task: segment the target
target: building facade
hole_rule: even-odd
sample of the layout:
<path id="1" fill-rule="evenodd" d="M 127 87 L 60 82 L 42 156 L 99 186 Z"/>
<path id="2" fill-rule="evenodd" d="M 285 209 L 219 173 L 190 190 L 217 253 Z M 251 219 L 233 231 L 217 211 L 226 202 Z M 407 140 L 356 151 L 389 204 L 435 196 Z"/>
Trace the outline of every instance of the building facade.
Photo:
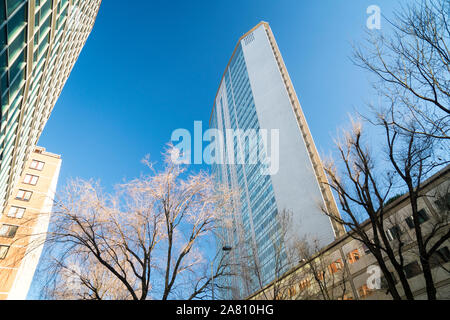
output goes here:
<path id="1" fill-rule="evenodd" d="M 316 253 L 307 261 L 303 261 L 285 274 L 262 289 L 257 291 L 247 298 L 252 299 L 295 299 L 302 300 L 306 299 L 355 300 L 387 300 L 392 299 L 382 273 L 377 267 L 377 260 L 363 242 L 353 238 L 351 234 L 347 234 Z M 384 222 L 387 237 L 398 254 L 398 244 L 402 243 L 402 255 L 404 259 L 404 270 L 415 299 L 427 299 L 425 280 L 421 269 L 414 227 L 410 220 L 412 211 L 407 193 L 389 204 L 384 215 Z M 434 243 L 450 230 L 450 165 L 422 183 L 422 193 L 424 197 L 420 198 L 418 205 L 421 221 L 421 228 L 424 236 L 433 235 L 429 243 Z M 437 292 L 437 299 L 450 299 L 450 241 L 446 240 L 431 257 L 432 275 Z M 386 257 L 388 268 L 397 283 L 396 287 L 403 299 L 405 298 L 402 288 L 394 269 Z M 371 225 L 367 222 L 364 228 L 370 233 Z M 440 231 L 434 234 L 436 226 L 440 226 Z"/>
<path id="2" fill-rule="evenodd" d="M 25 170 L 8 200 L 4 211 L 0 218 L 0 300 L 7 299 L 22 300 L 26 298 L 36 268 L 38 263 L 45 239 L 45 234 L 48 227 L 61 164 L 60 156 L 47 152 L 42 147 L 37 147 L 31 155 L 25 166 Z"/>
<path id="3" fill-rule="evenodd" d="M 0 140 L 0 211 L 4 209 L 5 202 L 15 187 L 15 183 L 21 175 L 28 158 L 34 149 L 44 127 L 67 79 L 94 24 L 102 0 L 0 0 L 0 75 L 1 79 L 0 96 L 1 105 Z"/>
<path id="4" fill-rule="evenodd" d="M 216 147 L 221 155 L 220 160 L 212 163 L 212 170 L 218 181 L 239 192 L 236 198 L 232 227 L 223 228 L 221 244 L 236 248 L 228 253 L 233 261 L 241 260 L 245 254 L 254 257 L 254 268 L 258 268 L 262 279 L 255 279 L 254 275 L 248 275 L 251 284 L 244 289 L 241 284 L 229 285 L 240 288 L 232 297 L 241 297 L 255 289 L 261 282 L 265 284 L 274 279 L 275 260 L 285 260 L 289 236 L 283 233 L 278 217 L 281 212 L 288 211 L 292 213 L 292 222 L 297 237 L 313 237 L 318 239 L 322 245 L 326 245 L 344 233 L 344 229 L 333 222 L 321 212 L 321 206 L 334 214 L 339 214 L 329 186 L 321 183 L 326 180 L 320 159 L 291 81 L 272 32 L 268 24 L 261 22 L 240 38 L 223 75 L 215 100 L 209 126 L 223 133 L 224 140 Z M 280 262 L 284 269 L 289 264 Z M 282 244 L 279 248 L 279 252 L 275 252 L 278 244 Z"/>

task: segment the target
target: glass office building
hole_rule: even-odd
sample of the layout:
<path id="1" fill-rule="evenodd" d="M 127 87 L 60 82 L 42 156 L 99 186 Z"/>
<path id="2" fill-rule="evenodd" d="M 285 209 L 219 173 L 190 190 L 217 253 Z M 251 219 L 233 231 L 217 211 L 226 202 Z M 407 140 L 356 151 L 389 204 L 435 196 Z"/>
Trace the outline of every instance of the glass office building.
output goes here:
<path id="1" fill-rule="evenodd" d="M 268 24 L 262 21 L 254 28 L 241 37 L 225 70 L 216 96 L 209 126 L 223 132 L 224 144 L 217 144 L 224 161 L 212 164 L 212 171 L 218 182 L 238 191 L 231 225 L 223 229 L 219 247 L 231 246 L 230 257 L 232 265 L 239 265 L 238 261 L 243 261 L 243 256 L 252 257 L 248 263 L 254 265 L 234 271 L 242 277 L 228 280 L 235 283 L 228 283 L 233 289 L 226 298 L 243 298 L 268 283 L 292 265 L 288 260 L 289 239 L 306 237 L 317 240 L 324 246 L 343 234 L 344 230 L 321 212 L 320 206 L 324 204 L 328 211 L 338 215 L 338 210 L 329 187 L 321 182 L 326 181 L 322 165 L 298 100 L 272 32 Z M 278 152 L 278 170 L 268 174 L 266 161 L 250 161 L 252 149 L 258 149 L 258 160 Z M 278 131 L 278 143 L 270 142 L 270 137 L 264 140 L 260 130 Z M 282 212 L 292 212 L 292 218 L 287 229 L 279 218 Z M 236 132 L 240 130 L 246 134 L 227 135 L 225 131 Z M 244 161 L 237 161 L 241 149 Z M 259 277 L 251 270 L 258 268 Z M 230 164 L 230 152 L 235 162 Z M 250 273 L 242 276 L 243 272 Z M 243 277 L 249 281 L 242 281 Z"/>
<path id="2" fill-rule="evenodd" d="M 13 189 L 23 170 L 24 165 L 34 148 L 67 79 L 94 24 L 102 0 L 0 0 L 0 71 L 1 81 L 0 98 L 1 104 L 0 145 L 0 213 L 3 209 L 6 199 Z"/>

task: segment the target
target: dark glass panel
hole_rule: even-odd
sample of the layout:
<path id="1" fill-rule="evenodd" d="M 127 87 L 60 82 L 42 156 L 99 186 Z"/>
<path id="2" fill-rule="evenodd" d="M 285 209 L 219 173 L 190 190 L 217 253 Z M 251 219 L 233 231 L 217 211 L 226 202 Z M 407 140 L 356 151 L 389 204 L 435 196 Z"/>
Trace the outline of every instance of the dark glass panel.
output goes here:
<path id="1" fill-rule="evenodd" d="M 25 2 L 22 0 L 7 0 L 7 12 L 9 17 L 12 13 L 13 13 L 15 9 L 17 9 L 22 2 Z"/>
<path id="2" fill-rule="evenodd" d="M 22 6 L 20 10 L 11 17 L 8 22 L 8 39 L 14 35 L 17 31 L 18 30 L 25 25 L 26 17 L 26 6 Z"/>

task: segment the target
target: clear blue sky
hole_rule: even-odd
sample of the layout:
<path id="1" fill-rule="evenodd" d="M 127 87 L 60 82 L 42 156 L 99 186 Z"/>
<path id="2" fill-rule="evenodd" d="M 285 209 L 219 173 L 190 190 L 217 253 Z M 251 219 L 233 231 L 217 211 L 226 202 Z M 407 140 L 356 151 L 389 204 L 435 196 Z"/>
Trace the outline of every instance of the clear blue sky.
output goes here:
<path id="1" fill-rule="evenodd" d="M 333 145 L 332 141 L 337 129 L 347 122 L 349 112 L 363 107 L 373 96 L 367 74 L 352 64 L 349 59 L 352 50 L 351 43 L 361 41 L 366 30 L 367 6 L 374 4 L 379 6 L 384 14 L 389 16 L 398 2 L 390 0 L 320 0 L 213 0 L 169 1 L 165 0 L 135 1 L 131 3 L 119 0 L 105 0 L 102 4 L 95 26 L 66 84 L 38 143 L 51 152 L 61 154 L 63 159 L 59 187 L 64 186 L 68 178 L 75 177 L 99 179 L 108 190 L 113 184 L 136 177 L 146 169 L 139 161 L 148 153 L 153 160 L 159 160 L 161 152 L 170 139 L 172 131 L 178 128 L 193 130 L 193 122 L 201 119 L 207 127 L 215 94 L 225 67 L 240 36 L 262 20 L 269 22 L 276 38 L 319 151 L 328 154 Z M 37 298 L 38 289 L 35 281 L 29 297 Z"/>
<path id="2" fill-rule="evenodd" d="M 274 33 L 303 108 L 319 151 L 325 153 L 332 147 L 332 137 L 347 118 L 347 113 L 369 101 L 372 92 L 365 73 L 349 61 L 352 41 L 362 40 L 367 18 L 366 9 L 374 1 L 360 0 L 345 1 L 323 0 L 319 1 L 281 0 L 246 0 L 242 1 L 222 0 L 168 1 L 164 0 L 136 1 L 132 5 L 119 0 L 107 0 L 102 3 L 95 26 L 67 82 L 39 141 L 48 151 L 61 154 L 63 161 L 59 183 L 61 187 L 69 177 L 99 178 L 105 187 L 137 176 L 146 169 L 139 162 L 148 153 L 154 161 L 158 159 L 173 130 L 177 128 L 193 128 L 193 120 L 202 120 L 207 125 L 216 91 L 224 69 L 239 37 L 262 20 L 269 22 Z M 394 0 L 376 0 L 384 14 L 391 14 Z"/>

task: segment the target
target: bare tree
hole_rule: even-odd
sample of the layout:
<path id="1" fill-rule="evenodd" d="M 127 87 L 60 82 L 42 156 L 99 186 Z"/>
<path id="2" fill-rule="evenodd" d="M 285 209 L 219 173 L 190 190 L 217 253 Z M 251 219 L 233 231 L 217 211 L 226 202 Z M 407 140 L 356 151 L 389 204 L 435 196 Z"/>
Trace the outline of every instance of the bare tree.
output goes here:
<path id="1" fill-rule="evenodd" d="M 344 300 L 348 293 L 347 287 L 349 274 L 345 259 L 340 257 L 335 259 L 328 253 L 322 252 L 318 239 L 309 239 L 305 238 L 297 241 L 296 248 L 301 259 L 302 265 L 296 272 L 295 278 L 299 288 L 298 294 L 294 298 L 301 300 Z"/>
<path id="2" fill-rule="evenodd" d="M 210 270 L 211 260 L 208 256 L 217 221 L 230 210 L 230 193 L 217 187 L 210 176 L 204 172 L 189 174 L 185 165 L 172 162 L 173 149 L 165 154 L 164 167 L 160 173 L 146 160 L 150 174 L 117 186 L 117 192 L 113 194 L 103 193 L 98 183 L 78 179 L 70 182 L 55 206 L 51 227 L 47 237 L 48 254 L 49 260 L 46 264 L 52 275 L 47 287 L 48 296 L 54 298 L 98 299 L 171 299 L 175 298 L 200 299 L 211 297 L 212 279 L 225 276 L 227 271 L 224 259 L 213 261 L 214 271 Z M 77 285 L 65 286 L 68 278 Z"/>
<path id="3" fill-rule="evenodd" d="M 235 266 L 240 272 L 235 272 L 237 278 L 242 287 L 244 292 L 240 293 L 246 297 L 258 292 L 261 299 L 270 300 L 285 300 L 293 293 L 289 291 L 295 282 L 292 278 L 279 281 L 288 270 L 294 265 L 293 260 L 299 261 L 293 257 L 293 253 L 286 244 L 290 233 L 291 219 L 292 213 L 286 210 L 277 212 L 270 230 L 267 234 L 269 245 L 265 248 L 264 261 L 261 260 L 261 254 L 250 235 L 241 234 L 237 237 L 240 241 L 238 247 L 242 249 L 237 252 L 238 256 Z M 235 230 L 243 230 L 242 226 L 236 226 Z M 239 221 L 235 221 L 234 224 L 239 224 Z M 236 288 L 233 289 L 236 291 L 242 291 Z"/>
<path id="4" fill-rule="evenodd" d="M 333 260 L 331 255 L 327 253 L 321 252 L 322 248 L 319 241 L 311 237 L 306 237 L 299 239 L 292 228 L 292 212 L 284 210 L 279 213 L 277 221 L 283 236 L 282 240 L 272 241 L 273 251 L 273 255 L 269 258 L 273 263 L 273 267 L 270 271 L 274 276 L 274 280 L 267 284 L 264 280 L 264 270 L 260 267 L 256 267 L 255 257 L 251 257 L 254 275 L 258 286 L 256 292 L 251 298 L 267 300 L 331 300 L 342 299 L 347 294 L 347 287 L 348 273 L 346 268 L 344 268 L 345 261 L 342 259 Z"/>
<path id="5" fill-rule="evenodd" d="M 435 252 L 450 238 L 450 230 L 447 217 L 443 216 L 434 223 L 432 230 L 428 230 L 427 235 L 423 232 L 420 219 L 418 203 L 420 198 L 424 196 L 422 193 L 422 181 L 437 167 L 441 167 L 449 162 L 443 160 L 437 161 L 433 160 L 434 147 L 433 143 L 434 139 L 428 136 L 424 137 L 411 130 L 408 134 L 399 134 L 395 127 L 383 120 L 383 125 L 385 129 L 389 160 L 394 169 L 393 173 L 399 175 L 401 183 L 407 187 L 409 202 L 411 207 L 414 229 L 419 253 L 420 261 L 426 283 L 427 293 L 429 299 L 436 299 L 436 290 L 431 272 L 430 259 Z"/>
<path id="6" fill-rule="evenodd" d="M 393 266 L 407 300 L 414 298 L 404 270 L 408 243 L 412 241 L 416 244 L 429 299 L 436 299 L 436 290 L 431 271 L 430 261 L 437 251 L 450 237 L 447 216 L 434 217 L 425 229 L 419 210 L 419 200 L 425 196 L 422 190 L 424 179 L 448 164 L 448 136 L 450 118 L 449 45 L 450 34 L 448 24 L 450 4 L 444 0 L 424 0 L 411 3 L 394 14 L 394 20 L 387 20 L 393 29 L 391 34 L 369 33 L 367 46 L 355 47 L 354 62 L 374 74 L 377 80 L 374 84 L 381 98 L 379 107 L 371 106 L 377 116 L 365 119 L 382 129 L 383 147 L 376 151 L 367 147 L 361 125 L 355 122 L 351 132 L 346 132 L 344 140 L 337 143 L 339 164 L 331 160 L 325 167 L 332 189 L 337 193 L 342 209 L 350 219 L 337 219 L 351 230 L 351 236 L 363 242 L 375 257 L 383 273 L 393 299 L 401 299 L 401 293 L 396 289 L 394 277 L 389 271 L 385 258 Z M 411 212 L 411 224 L 414 231 L 414 239 L 406 239 L 395 221 L 386 220 L 389 210 L 389 200 L 398 189 L 407 196 Z M 387 232 L 396 233 L 394 242 L 387 237 Z M 385 159 L 375 152 L 385 150 Z"/>
<path id="7" fill-rule="evenodd" d="M 435 161 L 431 144 L 432 137 L 413 131 L 408 134 L 399 134 L 396 126 L 388 123 L 380 118 L 385 131 L 385 147 L 387 158 L 385 162 L 375 157 L 365 141 L 361 123 L 354 123 L 351 131 L 345 133 L 344 141 L 337 142 L 340 170 L 334 161 L 328 161 L 325 166 L 325 170 L 330 182 L 330 186 L 337 194 L 342 209 L 349 219 L 338 218 L 322 209 L 329 217 L 346 226 L 351 230 L 350 236 L 364 243 L 375 257 L 382 271 L 387 283 L 390 294 L 396 299 L 401 299 L 401 294 L 396 287 L 396 282 L 388 267 L 388 263 L 392 265 L 407 299 L 414 299 L 412 291 L 405 272 L 406 239 L 402 236 L 399 227 L 390 223 L 386 217 L 389 211 L 387 201 L 392 194 L 392 190 L 402 190 L 407 193 L 412 216 L 412 223 L 414 227 L 414 240 L 417 245 L 429 300 L 436 299 L 436 290 L 430 267 L 430 259 L 433 255 L 450 237 L 448 219 L 433 219 L 431 227 L 424 232 L 418 206 L 419 199 L 425 196 L 422 189 L 423 179 L 437 168 L 441 168 L 447 163 L 444 161 L 439 163 Z M 395 242 L 388 238 L 388 227 L 390 233 L 395 235 Z"/>
<path id="8" fill-rule="evenodd" d="M 450 110 L 450 82 L 449 78 L 450 68 L 450 30 L 449 26 L 450 4 L 447 0 L 417 0 L 402 7 L 399 11 L 395 12 L 392 20 L 387 19 L 388 25 L 392 26 L 392 32 L 387 34 L 369 32 L 366 45 L 355 47 L 353 62 L 372 73 L 378 81 L 373 84 L 388 106 L 383 113 L 389 123 L 395 125 L 400 132 L 422 134 L 439 139 L 449 140 Z M 448 143 L 443 145 L 448 149 Z"/>
<path id="9" fill-rule="evenodd" d="M 423 231 L 428 235 L 425 239 L 427 244 L 431 241 L 442 240 L 436 237 L 434 239 L 430 238 L 430 235 L 438 233 L 443 234 L 446 230 L 448 233 L 448 225 L 450 222 L 450 181 L 442 184 L 430 193 L 427 194 L 428 199 L 433 202 L 436 209 L 436 213 L 434 218 L 435 222 Z M 443 269 L 448 273 L 450 273 L 450 269 L 446 268 L 445 265 L 449 258 L 445 253 L 441 252 L 436 249 L 432 253 L 428 252 L 428 256 L 430 267 L 439 267 Z M 434 246 L 439 243 L 433 242 Z"/>
<path id="10" fill-rule="evenodd" d="M 259 289 L 263 289 L 262 291 L 265 299 L 276 300 L 285 300 L 291 298 L 294 294 L 293 290 L 296 281 L 293 277 L 289 278 L 282 277 L 288 270 L 294 266 L 294 261 L 298 261 L 296 254 L 289 245 L 291 234 L 290 229 L 292 225 L 292 212 L 285 209 L 277 213 L 272 232 L 269 233 L 270 237 L 270 252 L 272 253 L 266 263 L 262 265 L 258 255 L 254 249 L 252 258 L 254 262 L 252 262 L 254 278 L 256 278 Z M 271 275 L 274 279 L 269 287 L 269 290 L 265 289 L 267 282 L 267 274 Z M 270 263 L 272 267 L 268 269 L 265 266 Z M 283 278 L 283 281 L 278 280 Z"/>
<path id="11" fill-rule="evenodd" d="M 344 142 L 337 142 L 340 173 L 332 160 L 324 168 L 330 180 L 330 185 L 337 194 L 342 208 L 349 220 L 334 216 L 324 208 L 324 212 L 337 222 L 346 226 L 351 230 L 351 236 L 365 244 L 375 257 L 384 275 L 389 291 L 396 300 L 404 294 L 408 300 L 414 298 L 405 269 L 406 255 L 410 253 L 410 241 L 416 244 L 429 299 L 436 299 L 436 290 L 431 271 L 430 260 L 441 246 L 450 238 L 447 217 L 435 217 L 424 227 L 419 211 L 419 200 L 425 196 L 422 192 L 423 180 L 448 163 L 448 145 L 450 86 L 449 77 L 449 30 L 447 22 L 449 14 L 449 1 L 425 1 L 407 7 L 395 14 L 395 21 L 389 21 L 394 29 L 390 38 L 379 34 L 369 34 L 369 48 L 356 47 L 354 59 L 355 63 L 371 71 L 379 80 L 375 85 L 382 99 L 383 109 L 372 107 L 376 112 L 376 119 L 369 121 L 382 127 L 386 156 L 385 161 L 379 160 L 363 141 L 362 127 L 355 122 L 352 132 L 346 132 Z M 389 207 L 386 203 L 396 189 L 408 194 L 414 235 L 413 240 L 399 234 L 395 239 L 389 239 L 388 234 L 392 233 L 398 223 L 388 216 Z M 336 285 L 328 283 L 323 271 L 329 263 L 323 256 L 318 259 L 309 259 L 308 268 L 313 274 L 311 280 L 315 281 L 323 298 L 328 299 L 332 297 L 331 290 Z M 400 281 L 402 292 L 397 289 L 395 276 L 389 271 L 391 264 Z M 310 256 L 309 250 L 303 248 L 304 256 Z M 270 290 L 278 289 L 274 282 Z"/>

